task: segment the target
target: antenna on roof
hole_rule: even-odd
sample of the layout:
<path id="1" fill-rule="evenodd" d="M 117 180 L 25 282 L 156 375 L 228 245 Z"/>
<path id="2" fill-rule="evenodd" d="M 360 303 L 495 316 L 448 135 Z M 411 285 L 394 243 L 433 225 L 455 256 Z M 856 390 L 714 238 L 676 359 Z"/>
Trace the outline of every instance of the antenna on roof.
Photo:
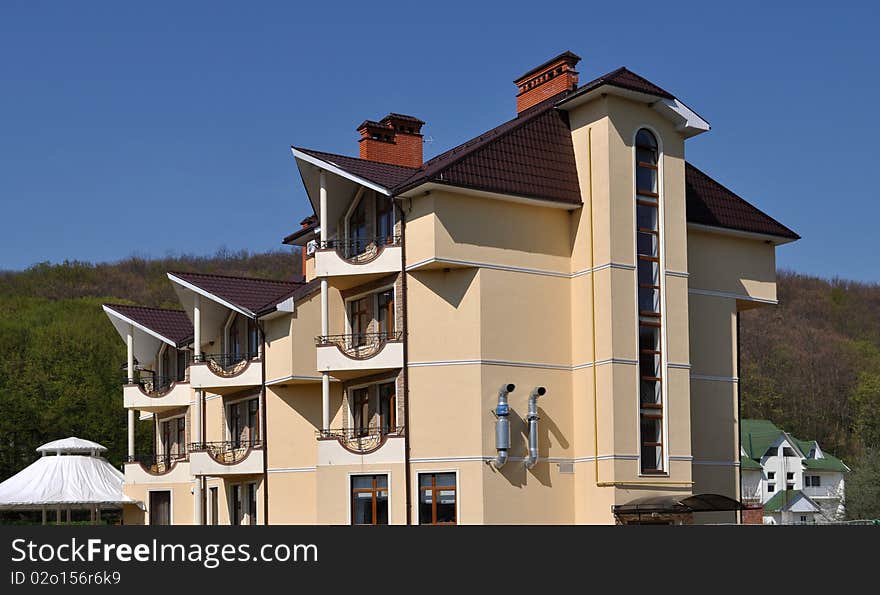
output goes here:
<path id="1" fill-rule="evenodd" d="M 430 144 L 434 142 L 434 141 L 433 137 L 429 136 L 425 137 L 424 136 L 423 143 L 428 144 Z"/>

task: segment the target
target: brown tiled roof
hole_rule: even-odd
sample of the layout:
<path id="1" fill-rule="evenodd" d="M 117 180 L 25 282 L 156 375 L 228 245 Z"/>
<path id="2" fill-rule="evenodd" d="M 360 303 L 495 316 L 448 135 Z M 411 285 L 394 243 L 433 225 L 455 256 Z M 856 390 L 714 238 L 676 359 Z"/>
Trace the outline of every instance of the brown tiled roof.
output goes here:
<path id="1" fill-rule="evenodd" d="M 418 170 L 414 168 L 389 164 L 330 153 L 297 147 L 292 148 L 332 164 L 350 173 L 386 188 L 392 188 L 413 175 Z"/>
<path id="2" fill-rule="evenodd" d="M 760 210 L 689 163 L 686 163 L 686 206 L 688 222 L 693 223 L 775 236 L 792 239 L 800 239 L 799 235 Z"/>
<path id="3" fill-rule="evenodd" d="M 105 304 L 106 307 L 174 342 L 178 346 L 185 345 L 193 339 L 193 326 L 186 313 L 182 310 L 163 309 L 140 306 L 113 304 Z"/>
<path id="4" fill-rule="evenodd" d="M 283 281 L 199 273 L 171 272 L 170 274 L 198 287 L 211 294 L 223 300 L 253 313 L 259 312 L 285 299 L 293 292 L 305 283 L 299 282 Z"/>
<path id="5" fill-rule="evenodd" d="M 307 226 L 295 231 L 283 238 L 282 244 L 294 245 L 295 241 L 305 236 L 314 234 L 314 230 L 318 228 L 317 222 L 313 222 Z"/>
<path id="6" fill-rule="evenodd" d="M 415 175 L 392 190 L 396 194 L 427 182 L 432 182 L 495 192 L 574 204 L 582 203 L 567 113 L 548 108 L 536 110 L 527 115 L 522 115 L 426 162 Z"/>
<path id="7" fill-rule="evenodd" d="M 590 81 L 575 91 L 562 93 L 524 111 L 515 118 L 429 160 L 419 170 L 303 149 L 298 149 L 387 188 L 396 195 L 427 182 L 439 183 L 573 204 L 582 204 L 570 131 L 566 113 L 554 107 L 562 101 L 605 85 L 610 85 L 667 98 L 674 96 L 646 79 L 622 67 Z M 687 215 L 690 222 L 796 239 L 800 236 L 688 164 L 687 171 Z"/>
<path id="8" fill-rule="evenodd" d="M 586 93 L 603 85 L 610 85 L 630 90 L 659 96 L 670 99 L 675 99 L 672 94 L 624 67 L 620 67 L 585 84 L 574 91 L 570 96 L 573 97 Z"/>
<path id="9" fill-rule="evenodd" d="M 309 282 L 300 284 L 297 288 L 275 299 L 271 302 L 255 313 L 259 315 L 266 314 L 275 310 L 278 304 L 288 299 L 292 298 L 295 302 L 319 290 L 320 288 L 320 279 L 316 278 Z"/>

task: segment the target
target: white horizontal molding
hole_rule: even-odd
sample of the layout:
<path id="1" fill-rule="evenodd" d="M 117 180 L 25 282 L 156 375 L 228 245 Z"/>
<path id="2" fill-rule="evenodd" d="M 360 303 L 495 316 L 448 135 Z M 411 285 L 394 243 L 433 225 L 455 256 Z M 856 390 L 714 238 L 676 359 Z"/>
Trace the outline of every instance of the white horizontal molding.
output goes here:
<path id="1" fill-rule="evenodd" d="M 697 459 L 693 460 L 693 465 L 712 466 L 731 466 L 736 467 L 740 466 L 740 462 L 738 461 L 711 460 L 698 460 Z"/>
<path id="2" fill-rule="evenodd" d="M 406 271 L 415 270 L 434 264 L 445 264 L 458 267 L 479 268 L 545 276 L 549 276 L 561 278 L 574 278 L 607 269 L 615 269 L 631 271 L 635 271 L 636 266 L 622 263 L 608 263 L 590 268 L 583 269 L 573 272 L 568 272 L 500 264 L 438 257 L 432 257 L 407 265 Z"/>
<path id="3" fill-rule="evenodd" d="M 315 472 L 318 467 L 301 467 L 299 468 L 270 468 L 266 471 L 269 473 L 294 473 Z"/>
<path id="4" fill-rule="evenodd" d="M 443 366 L 476 365 L 499 366 L 517 367 L 571 371 L 598 366 L 612 364 L 637 365 L 639 361 L 619 358 L 610 358 L 594 362 L 586 362 L 573 365 L 533 362 L 527 362 L 503 360 L 478 359 L 456 360 L 442 360 L 415 362 L 409 362 L 408 367 L 428 367 Z"/>
<path id="5" fill-rule="evenodd" d="M 673 369 L 681 369 L 690 370 L 691 368 L 691 364 L 689 363 L 677 363 L 669 362 L 671 363 L 667 363 L 667 367 Z"/>
<path id="6" fill-rule="evenodd" d="M 497 458 L 494 456 L 461 456 L 431 457 L 411 458 L 411 463 L 445 463 L 468 462 L 489 462 L 493 461 Z M 553 457 L 539 458 L 538 462 L 561 463 L 567 463 L 590 462 L 595 461 L 596 457 L 592 456 L 575 458 Z M 597 460 L 638 460 L 640 455 L 634 454 L 608 454 L 599 456 Z M 507 461 L 516 462 L 526 461 L 526 457 L 509 457 Z"/>
<path id="7" fill-rule="evenodd" d="M 676 271 L 666 270 L 665 273 L 667 276 L 685 278 L 689 278 L 689 274 L 688 272 Z"/>

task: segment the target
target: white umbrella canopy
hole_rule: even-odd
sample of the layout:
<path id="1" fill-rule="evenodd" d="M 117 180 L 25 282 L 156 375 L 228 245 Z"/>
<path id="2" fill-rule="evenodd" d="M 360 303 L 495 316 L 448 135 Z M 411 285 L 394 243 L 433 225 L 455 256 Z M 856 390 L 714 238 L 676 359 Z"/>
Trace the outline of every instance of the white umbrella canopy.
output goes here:
<path id="1" fill-rule="evenodd" d="M 40 446 L 35 450 L 39 453 L 48 454 L 59 452 L 64 453 L 91 453 L 106 452 L 106 447 L 95 442 L 75 437 L 70 437 L 49 442 Z"/>
<path id="2" fill-rule="evenodd" d="M 0 484 L 0 510 L 37 510 L 54 507 L 69 509 L 93 509 L 97 507 L 119 507 L 124 504 L 142 504 L 123 493 L 123 474 L 102 457 L 95 455 L 71 454 L 61 454 L 57 456 L 47 456 L 51 452 L 65 452 L 64 447 L 45 448 L 58 443 L 67 442 L 68 452 L 83 452 L 84 443 L 88 443 L 86 450 L 92 452 L 106 449 L 99 444 L 74 438 L 70 438 L 45 445 L 36 450 L 45 454 L 32 464 Z"/>

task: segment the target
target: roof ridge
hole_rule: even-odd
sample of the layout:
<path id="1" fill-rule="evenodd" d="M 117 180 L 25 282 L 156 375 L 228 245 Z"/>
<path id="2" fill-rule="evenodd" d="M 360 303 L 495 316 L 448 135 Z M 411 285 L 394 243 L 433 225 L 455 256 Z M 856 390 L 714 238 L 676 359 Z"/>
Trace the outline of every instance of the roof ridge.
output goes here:
<path id="1" fill-rule="evenodd" d="M 301 281 L 289 281 L 270 279 L 255 277 L 248 277 L 237 275 L 228 275 L 212 273 L 191 272 L 179 271 L 168 271 L 168 274 L 177 275 L 193 275 L 209 277 L 215 277 L 248 281 L 256 281 L 283 284 L 303 285 L 305 283 Z"/>

